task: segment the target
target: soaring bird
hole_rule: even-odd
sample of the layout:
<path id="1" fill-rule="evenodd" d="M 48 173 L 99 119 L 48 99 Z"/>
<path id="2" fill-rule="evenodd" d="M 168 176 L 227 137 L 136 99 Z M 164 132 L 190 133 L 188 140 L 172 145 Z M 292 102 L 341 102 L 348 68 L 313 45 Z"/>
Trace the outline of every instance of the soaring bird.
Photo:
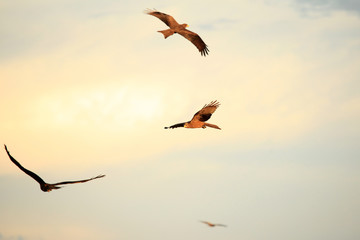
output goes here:
<path id="1" fill-rule="evenodd" d="M 203 128 L 210 127 L 218 129 L 222 129 L 216 125 L 208 123 L 205 123 L 211 116 L 220 105 L 220 103 L 215 100 L 210 103 L 206 105 L 194 115 L 190 122 L 179 123 L 169 127 L 165 127 L 165 129 L 171 128 L 171 129 L 179 127 L 192 128 Z"/>
<path id="2" fill-rule="evenodd" d="M 169 28 L 169 29 L 158 31 L 159 32 L 163 34 L 165 39 L 175 33 L 177 33 L 181 35 L 193 43 L 197 48 L 200 52 L 202 56 L 206 56 L 207 55 L 209 51 L 206 44 L 204 42 L 200 37 L 199 35 L 193 32 L 186 29 L 188 26 L 187 24 L 181 24 L 177 23 L 175 19 L 171 16 L 161 12 L 154 10 L 147 9 L 144 13 L 154 16 L 158 18 L 166 24 Z"/>
<path id="3" fill-rule="evenodd" d="M 67 181 L 51 184 L 47 183 L 41 178 L 36 174 L 29 170 L 25 168 L 17 161 L 11 156 L 8 150 L 6 145 L 4 145 L 5 147 L 5 149 L 11 161 L 17 166 L 24 172 L 31 177 L 40 184 L 40 186 L 41 190 L 45 192 L 49 192 L 54 189 L 58 189 L 62 187 L 58 186 L 59 185 L 71 184 L 78 183 L 82 183 L 93 180 L 95 179 L 104 177 L 106 175 L 99 175 L 95 177 L 88 179 L 76 181 Z"/>
<path id="4" fill-rule="evenodd" d="M 199 221 L 206 224 L 211 227 L 219 226 L 226 227 L 226 225 L 222 224 L 216 224 L 205 221 Z"/>

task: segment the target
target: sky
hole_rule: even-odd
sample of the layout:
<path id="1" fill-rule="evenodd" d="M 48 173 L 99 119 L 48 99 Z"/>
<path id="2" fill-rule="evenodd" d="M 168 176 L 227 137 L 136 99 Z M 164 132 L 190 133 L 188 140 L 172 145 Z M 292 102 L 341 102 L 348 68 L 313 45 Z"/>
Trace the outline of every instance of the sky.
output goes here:
<path id="1" fill-rule="evenodd" d="M 72 185 L 47 193 L 41 191 L 39 185 L 11 162 L 1 145 L 0 153 L 0 240 L 61 240 L 65 239 L 148 240 L 172 239 L 177 240 L 219 239 L 236 240 L 317 240 L 360 239 L 360 50 L 360 2 L 355 0 L 272 0 L 176 1 L 54 0 L 0 1 L 0 143 L 6 145 L 15 159 L 50 183 L 88 178 L 104 173 L 107 177 L 87 183 Z M 168 28 L 160 20 L 143 12 L 147 8 L 153 8 L 171 15 L 180 23 L 188 23 L 188 29 L 199 34 L 211 50 L 207 57 L 202 57 L 194 45 L 177 34 L 165 39 L 156 31 Z M 190 120 L 194 113 L 215 99 L 222 103 L 208 122 L 217 125 L 223 129 L 165 129 L 163 127 Z M 199 220 L 224 224 L 228 227 L 209 228 Z"/>

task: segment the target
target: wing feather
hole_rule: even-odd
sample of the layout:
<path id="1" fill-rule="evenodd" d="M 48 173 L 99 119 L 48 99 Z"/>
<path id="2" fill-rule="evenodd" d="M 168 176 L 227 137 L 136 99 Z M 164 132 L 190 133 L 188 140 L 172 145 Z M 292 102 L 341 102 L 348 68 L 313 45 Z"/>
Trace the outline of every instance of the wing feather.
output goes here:
<path id="1" fill-rule="evenodd" d="M 62 185 L 69 184 L 82 183 L 86 182 L 99 178 L 105 177 L 105 175 L 98 175 L 98 176 L 91 178 L 83 180 L 73 181 L 66 181 L 53 184 L 54 185 Z"/>
<path id="2" fill-rule="evenodd" d="M 145 13 L 156 17 L 158 18 L 168 26 L 171 28 L 173 28 L 179 25 L 175 19 L 170 15 L 154 10 L 148 9 L 144 11 L 146 12 Z"/>
<path id="3" fill-rule="evenodd" d="M 165 129 L 169 129 L 168 128 L 172 129 L 180 127 L 184 127 L 185 123 L 177 123 L 179 124 L 175 124 L 169 127 L 165 127 Z"/>
<path id="4" fill-rule="evenodd" d="M 212 115 L 220 105 L 220 103 L 216 100 L 206 105 L 194 115 L 191 121 L 199 121 L 204 122 L 208 120 L 209 120 Z"/>
<path id="5" fill-rule="evenodd" d="M 38 175 L 31 171 L 25 168 L 18 162 L 12 157 L 8 150 L 6 145 L 4 145 L 5 147 L 5 149 L 11 161 L 17 166 L 24 172 L 35 180 L 40 184 L 45 184 L 44 180 L 38 176 Z"/>
<path id="6" fill-rule="evenodd" d="M 227 227 L 227 225 L 221 224 L 214 224 L 217 226 Z"/>
<path id="7" fill-rule="evenodd" d="M 182 30 L 177 32 L 194 44 L 201 53 L 202 56 L 206 56 L 209 52 L 209 50 L 206 44 L 205 43 L 198 34 L 195 33 L 186 29 Z"/>

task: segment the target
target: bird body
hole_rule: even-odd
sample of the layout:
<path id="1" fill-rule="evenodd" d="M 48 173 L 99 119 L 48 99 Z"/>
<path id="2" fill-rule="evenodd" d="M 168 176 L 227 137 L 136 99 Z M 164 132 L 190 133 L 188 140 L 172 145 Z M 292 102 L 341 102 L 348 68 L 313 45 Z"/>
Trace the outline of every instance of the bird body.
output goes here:
<path id="1" fill-rule="evenodd" d="M 187 30 L 188 24 L 184 23 L 185 24 L 180 24 L 171 16 L 167 14 L 154 10 L 147 9 L 144 13 L 154 16 L 158 18 L 162 21 L 168 26 L 169 26 L 169 29 L 158 31 L 159 32 L 163 34 L 165 39 L 175 33 L 177 33 L 181 35 L 187 39 L 195 45 L 200 52 L 202 56 L 206 56 L 208 54 L 209 50 L 204 42 L 200 37 L 199 35 L 191 31 Z"/>
<path id="2" fill-rule="evenodd" d="M 177 25 L 172 28 L 166 29 L 167 30 L 163 30 L 157 31 L 163 34 L 165 39 L 170 36 L 174 34 L 174 33 L 178 33 L 183 31 L 187 31 L 186 28 L 187 27 L 189 26 L 186 24 L 179 24 Z"/>
<path id="3" fill-rule="evenodd" d="M 49 192 L 55 189 L 60 189 L 61 187 L 57 185 L 73 184 L 76 183 L 82 183 L 90 181 L 95 179 L 104 177 L 106 175 L 99 175 L 95 177 L 89 179 L 74 181 L 66 181 L 52 184 L 48 183 L 46 183 L 43 179 L 33 172 L 23 167 L 17 160 L 13 158 L 8 150 L 6 145 L 4 145 L 5 147 L 5 149 L 11 161 L 24 172 L 31 177 L 40 184 L 40 186 L 41 190 L 45 192 Z"/>
<path id="4" fill-rule="evenodd" d="M 190 128 L 203 128 L 210 127 L 215 128 L 221 130 L 221 128 L 216 125 L 204 122 L 210 119 L 210 118 L 215 111 L 220 105 L 220 103 L 215 100 L 210 103 L 205 105 L 202 109 L 197 112 L 190 121 L 173 125 L 169 127 L 165 127 L 165 129 L 171 128 L 170 129 L 181 127 Z"/>

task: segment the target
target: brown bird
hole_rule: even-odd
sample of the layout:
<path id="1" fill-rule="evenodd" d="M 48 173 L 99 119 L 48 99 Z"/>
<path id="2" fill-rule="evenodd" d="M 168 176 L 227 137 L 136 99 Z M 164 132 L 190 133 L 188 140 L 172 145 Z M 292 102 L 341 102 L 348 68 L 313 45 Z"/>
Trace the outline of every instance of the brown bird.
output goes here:
<path id="1" fill-rule="evenodd" d="M 154 10 L 147 9 L 144 13 L 154 16 L 158 18 L 162 21 L 168 26 L 169 26 L 169 29 L 158 31 L 164 35 L 165 39 L 175 33 L 177 33 L 181 35 L 193 43 L 197 48 L 200 52 L 202 56 L 206 56 L 207 55 L 209 51 L 206 44 L 204 42 L 200 37 L 199 35 L 193 32 L 186 29 L 188 26 L 187 24 L 181 24 L 177 23 L 175 19 L 171 16 L 161 12 Z"/>
<path id="2" fill-rule="evenodd" d="M 171 128 L 171 129 L 179 127 L 192 128 L 203 128 L 210 127 L 218 129 L 222 129 L 216 125 L 208 123 L 205 123 L 212 115 L 215 111 L 220 105 L 220 103 L 215 100 L 210 103 L 206 105 L 194 115 L 190 122 L 179 123 L 169 127 L 165 127 L 165 129 Z"/>
<path id="3" fill-rule="evenodd" d="M 206 224 L 211 227 L 219 226 L 226 227 L 228 227 L 226 225 L 222 224 L 216 224 L 205 221 L 199 221 Z"/>
<path id="4" fill-rule="evenodd" d="M 4 145 L 5 147 L 5 149 L 11 161 L 17 166 L 24 172 L 38 182 L 40 185 L 41 190 L 45 192 L 49 192 L 54 189 L 57 189 L 62 188 L 57 185 L 73 184 L 78 183 L 82 183 L 93 180 L 95 179 L 104 177 L 106 175 L 101 175 L 88 179 L 76 181 L 66 181 L 53 184 L 46 183 L 45 181 L 36 174 L 29 170 L 25 168 L 11 156 L 8 150 L 6 145 Z"/>

